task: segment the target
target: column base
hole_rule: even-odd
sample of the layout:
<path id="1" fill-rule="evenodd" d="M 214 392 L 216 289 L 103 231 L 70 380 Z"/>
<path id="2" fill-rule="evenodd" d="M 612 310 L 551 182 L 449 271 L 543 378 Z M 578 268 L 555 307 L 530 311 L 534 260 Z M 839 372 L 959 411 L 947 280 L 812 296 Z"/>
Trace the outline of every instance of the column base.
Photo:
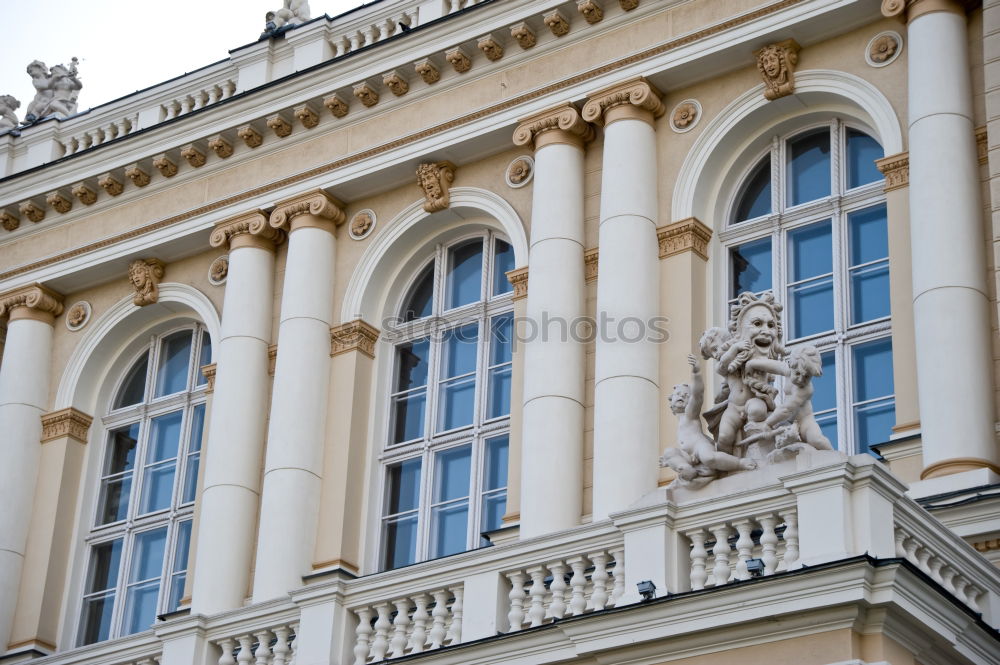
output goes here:
<path id="1" fill-rule="evenodd" d="M 988 469 L 1000 475 L 1000 467 L 993 463 L 983 459 L 967 457 L 959 457 L 939 461 L 926 466 L 921 473 L 920 478 L 922 480 L 955 474 L 982 468 Z"/>

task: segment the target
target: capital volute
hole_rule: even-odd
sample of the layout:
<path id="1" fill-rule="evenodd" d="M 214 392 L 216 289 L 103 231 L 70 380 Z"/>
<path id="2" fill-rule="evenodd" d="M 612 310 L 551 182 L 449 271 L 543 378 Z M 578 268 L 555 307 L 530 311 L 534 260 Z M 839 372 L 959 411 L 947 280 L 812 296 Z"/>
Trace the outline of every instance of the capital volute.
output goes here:
<path id="1" fill-rule="evenodd" d="M 212 247 L 227 247 L 231 249 L 246 246 L 259 247 L 265 249 L 272 249 L 284 240 L 286 234 L 283 230 L 271 226 L 267 215 L 263 211 L 256 210 L 222 221 L 216 224 L 210 236 L 210 243 Z"/>
<path id="2" fill-rule="evenodd" d="M 526 118 L 517 127 L 513 136 L 513 142 L 518 146 L 533 146 L 535 150 L 553 143 L 562 143 L 581 147 L 595 137 L 594 127 L 584 120 L 578 110 L 569 103 Z"/>
<path id="3" fill-rule="evenodd" d="M 325 228 L 332 231 L 334 227 L 343 223 L 347 219 L 341 202 L 321 190 L 316 190 L 277 204 L 270 216 L 270 227 L 290 232 L 300 228 L 308 227 Z"/>
<path id="4" fill-rule="evenodd" d="M 51 324 L 63 311 L 63 296 L 45 286 L 36 283 L 13 290 L 0 295 L 0 317 L 8 316 L 11 320 L 24 319 L 32 319 Z"/>
<path id="5" fill-rule="evenodd" d="M 942 11 L 955 13 L 965 16 L 967 0 L 882 0 L 881 9 L 883 16 L 890 18 L 897 18 L 906 23 L 924 14 Z"/>
<path id="6" fill-rule="evenodd" d="M 584 121 L 607 124 L 622 119 L 638 119 L 653 124 L 653 120 L 662 116 L 666 110 L 661 100 L 661 93 L 644 78 L 639 77 L 593 93 L 583 108 L 582 116 Z"/>

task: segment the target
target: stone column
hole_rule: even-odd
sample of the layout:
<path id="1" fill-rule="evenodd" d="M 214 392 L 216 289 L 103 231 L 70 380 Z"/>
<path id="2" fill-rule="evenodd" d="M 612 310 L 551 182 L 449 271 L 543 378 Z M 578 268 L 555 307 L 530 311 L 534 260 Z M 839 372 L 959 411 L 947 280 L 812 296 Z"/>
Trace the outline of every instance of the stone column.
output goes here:
<path id="1" fill-rule="evenodd" d="M 573 334 L 585 315 L 584 246 L 584 146 L 595 134 L 573 106 L 566 105 L 524 120 L 514 133 L 514 144 L 521 146 L 534 145 L 535 156 L 529 265 L 531 285 L 527 298 L 526 313 L 532 335 L 525 344 L 522 413 L 520 532 L 522 539 L 576 527 L 582 514 L 585 353 L 584 342 Z"/>
<path id="2" fill-rule="evenodd" d="M 36 283 L 0 295 L 0 317 L 9 316 L 3 362 L 0 366 L 0 431 L 2 435 L 2 462 L 0 466 L 0 482 L 4 504 L 0 514 L 0 650 L 6 650 L 10 638 L 26 551 L 33 501 L 41 453 L 42 415 L 47 412 L 54 320 L 63 311 L 62 296 Z"/>
<path id="3" fill-rule="evenodd" d="M 279 597 L 302 585 L 302 576 L 310 572 L 315 547 L 322 476 L 326 413 L 328 407 L 335 248 L 334 230 L 345 218 L 341 204 L 321 190 L 279 204 L 271 214 L 270 226 L 289 231 L 289 243 L 281 306 L 277 356 L 271 404 L 253 592 L 254 603 Z"/>
<path id="4" fill-rule="evenodd" d="M 584 120 L 604 123 L 604 140 L 599 239 L 600 260 L 597 293 L 598 331 L 596 345 L 595 389 L 593 521 L 606 519 L 610 513 L 624 509 L 657 486 L 659 442 L 658 423 L 660 410 L 657 343 L 651 338 L 649 324 L 659 313 L 659 276 L 657 230 L 657 177 L 655 119 L 665 113 L 658 91 L 641 77 L 591 95 L 583 111 Z"/>
<path id="5" fill-rule="evenodd" d="M 922 479 L 984 467 L 999 470 L 994 422 L 991 335 L 983 237 L 983 214 L 974 128 L 966 22 L 963 4 L 955 0 L 919 0 L 910 3 L 883 1 L 883 13 L 898 14 L 905 10 L 908 26 L 909 188 L 915 339 L 924 469 Z"/>
<path id="6" fill-rule="evenodd" d="M 220 338 L 217 342 L 215 378 L 208 432 L 193 572 L 192 613 L 211 614 L 240 607 L 248 594 L 252 549 L 233 545 L 249 543 L 255 531 L 260 491 L 260 465 L 264 442 L 269 382 L 268 369 L 268 349 L 271 338 L 274 283 L 274 249 L 284 238 L 284 232 L 271 227 L 264 212 L 254 211 L 217 224 L 210 238 L 212 247 L 229 247 L 229 262 Z"/>

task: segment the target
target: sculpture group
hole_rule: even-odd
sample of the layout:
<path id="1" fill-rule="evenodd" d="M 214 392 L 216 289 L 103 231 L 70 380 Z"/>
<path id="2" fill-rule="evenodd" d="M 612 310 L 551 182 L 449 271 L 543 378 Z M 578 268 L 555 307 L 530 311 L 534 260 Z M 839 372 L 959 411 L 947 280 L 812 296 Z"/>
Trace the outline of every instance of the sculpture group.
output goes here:
<path id="1" fill-rule="evenodd" d="M 308 0 L 283 0 L 283 5 L 281 9 L 267 12 L 265 18 L 265 31 L 260 35 L 260 39 L 278 36 L 293 26 L 309 21 L 311 15 Z"/>
<path id="2" fill-rule="evenodd" d="M 78 59 L 73 57 L 69 66 L 59 64 L 49 68 L 42 61 L 34 60 L 27 66 L 26 71 L 31 77 L 35 93 L 33 100 L 27 107 L 23 125 L 29 125 L 51 116 L 67 117 L 77 113 L 79 91 L 83 88 L 77 71 Z M 9 95 L 1 95 L 0 100 L 0 131 L 15 129 L 19 123 L 16 112 L 21 102 Z"/>
<path id="3" fill-rule="evenodd" d="M 672 468 L 677 474 L 674 487 L 702 487 L 723 473 L 754 469 L 761 465 L 790 459 L 804 449 L 833 450 L 832 444 L 823 434 L 814 416 L 811 400 L 814 390 L 811 379 L 822 374 L 821 356 L 814 346 L 800 346 L 788 353 L 782 345 L 781 306 L 770 291 L 759 296 L 744 292 L 731 307 L 728 330 L 716 326 L 704 332 L 699 343 L 702 358 L 714 360 L 717 372 L 724 382 L 713 406 L 703 411 L 704 381 L 699 362 L 693 354 L 687 357 L 692 369 L 691 382 L 675 386 L 669 399 L 670 409 L 678 418 L 678 447 L 666 449 L 659 464 Z M 779 398 L 775 381 L 778 376 L 784 377 L 783 395 Z"/>

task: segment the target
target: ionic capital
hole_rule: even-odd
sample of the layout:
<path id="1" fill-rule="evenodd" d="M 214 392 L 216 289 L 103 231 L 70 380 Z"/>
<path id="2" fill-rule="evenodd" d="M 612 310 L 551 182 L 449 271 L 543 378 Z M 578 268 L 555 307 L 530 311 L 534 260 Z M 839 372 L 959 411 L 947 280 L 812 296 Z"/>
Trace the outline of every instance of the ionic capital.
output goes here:
<path id="1" fill-rule="evenodd" d="M 638 119 L 653 125 L 653 121 L 663 115 L 666 110 L 661 101 L 661 93 L 644 78 L 640 77 L 591 94 L 583 109 L 582 115 L 584 120 L 590 122 L 602 122 L 606 125 L 617 120 L 628 119 Z"/>
<path id="2" fill-rule="evenodd" d="M 592 126 L 582 118 L 579 111 L 572 105 L 566 104 L 524 119 L 514 132 L 513 141 L 518 146 L 533 146 L 536 151 L 546 145 L 558 143 L 568 144 L 582 149 L 585 143 L 594 139 L 595 132 Z"/>
<path id="3" fill-rule="evenodd" d="M 31 319 L 53 324 L 55 317 L 60 315 L 63 311 L 63 296 L 37 283 L 32 285 L 22 287 L 0 295 L 0 317 L 9 316 L 11 320 L 26 319 Z"/>
<path id="4" fill-rule="evenodd" d="M 41 415 L 42 427 L 41 444 L 63 437 L 67 437 L 82 443 L 87 443 L 89 429 L 93 421 L 92 417 L 74 408 L 70 407 L 65 409 Z"/>
<path id="5" fill-rule="evenodd" d="M 934 12 L 950 12 L 965 16 L 967 3 L 962 0 L 882 0 L 881 11 L 884 16 L 890 18 L 896 17 L 905 22 L 910 22 L 922 15 Z"/>
<path id="6" fill-rule="evenodd" d="M 230 249 L 235 249 L 241 247 L 255 247 L 271 250 L 284 240 L 285 234 L 281 229 L 275 228 L 270 225 L 266 213 L 258 209 L 221 222 L 216 224 L 210 237 L 210 243 L 212 247 L 221 247 L 226 246 Z"/>
<path id="7" fill-rule="evenodd" d="M 379 330 L 362 320 L 358 319 L 331 328 L 331 356 L 333 356 L 352 351 L 358 351 L 374 359 L 375 351 L 375 344 L 380 334 Z"/>
<path id="8" fill-rule="evenodd" d="M 908 186 L 909 182 L 908 163 L 908 151 L 876 160 L 876 165 L 879 170 L 885 177 L 884 191 L 886 192 Z"/>
<path id="9" fill-rule="evenodd" d="M 712 230 L 697 219 L 693 217 L 666 225 L 657 229 L 657 233 L 659 248 L 659 258 L 665 258 L 690 251 L 703 259 L 708 260 L 708 244 L 712 235 Z"/>
<path id="10" fill-rule="evenodd" d="M 301 228 L 310 227 L 321 228 L 332 232 L 336 226 L 344 222 L 346 218 L 342 203 L 322 190 L 316 190 L 278 204 L 270 214 L 270 227 L 290 232 Z"/>

